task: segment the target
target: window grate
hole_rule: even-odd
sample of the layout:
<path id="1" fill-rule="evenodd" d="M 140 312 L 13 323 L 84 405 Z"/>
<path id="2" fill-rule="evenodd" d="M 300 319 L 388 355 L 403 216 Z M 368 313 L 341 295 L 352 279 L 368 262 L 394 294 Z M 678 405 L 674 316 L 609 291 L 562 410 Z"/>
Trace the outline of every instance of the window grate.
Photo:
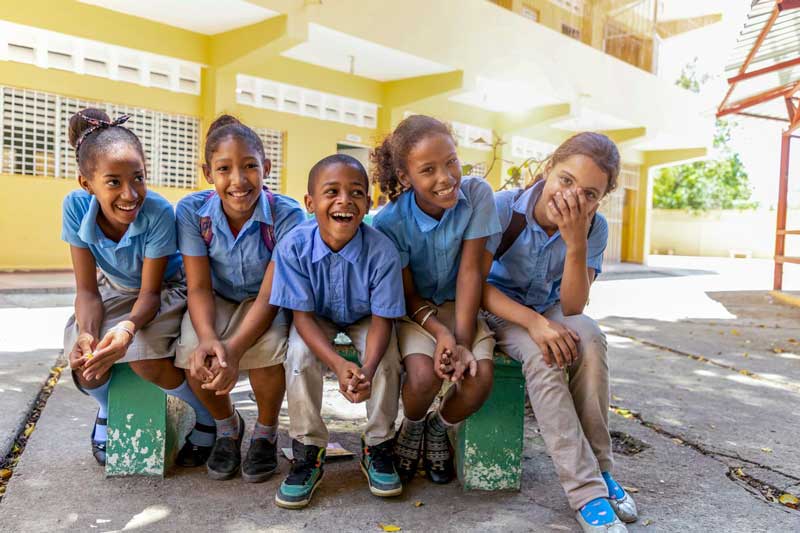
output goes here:
<path id="1" fill-rule="evenodd" d="M 130 114 L 131 118 L 126 124 L 140 139 L 147 158 L 148 181 L 151 185 L 182 188 L 193 188 L 196 182 L 197 170 L 199 120 L 189 116 L 164 113 L 142 108 L 76 99 L 49 93 L 9 87 L 0 87 L 1 94 L 0 103 L 0 173 L 3 173 L 73 179 L 78 171 L 73 149 L 68 142 L 68 121 L 73 114 L 86 107 L 101 108 L 113 118 L 123 114 Z"/>
<path id="2" fill-rule="evenodd" d="M 256 128 L 255 131 L 263 142 L 266 156 L 271 161 L 271 170 L 269 176 L 264 180 L 264 184 L 272 191 L 278 193 L 282 191 L 284 140 L 284 135 L 282 131 L 265 128 Z"/>

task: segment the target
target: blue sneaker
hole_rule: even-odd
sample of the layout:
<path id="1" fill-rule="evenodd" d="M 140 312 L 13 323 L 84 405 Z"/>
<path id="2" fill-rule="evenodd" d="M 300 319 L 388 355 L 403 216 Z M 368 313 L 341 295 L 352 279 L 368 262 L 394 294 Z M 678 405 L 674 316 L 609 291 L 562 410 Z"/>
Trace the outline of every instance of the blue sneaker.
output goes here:
<path id="1" fill-rule="evenodd" d="M 607 486 L 609 494 L 609 502 L 615 513 L 624 523 L 634 523 L 638 518 L 638 510 L 635 502 L 631 496 L 615 481 L 609 472 L 601 472 Z"/>
<path id="2" fill-rule="evenodd" d="M 393 456 L 392 452 L 393 444 L 392 439 L 373 446 L 365 446 L 363 435 L 361 441 L 362 449 L 361 468 L 368 481 L 369 487 L 372 494 L 381 497 L 387 497 L 400 495 L 402 491 L 402 483 L 393 463 Z"/>
<path id="3" fill-rule="evenodd" d="M 628 531 L 625 525 L 616 515 L 607 498 L 597 498 L 584 505 L 576 514 L 576 519 L 581 526 L 584 533 L 625 533 Z"/>
<path id="4" fill-rule="evenodd" d="M 292 441 L 293 456 L 290 474 L 282 483 L 275 497 L 276 504 L 280 507 L 290 509 L 299 509 L 308 505 L 323 476 L 323 467 L 326 449 L 311 445 L 304 445 L 296 440 Z"/>

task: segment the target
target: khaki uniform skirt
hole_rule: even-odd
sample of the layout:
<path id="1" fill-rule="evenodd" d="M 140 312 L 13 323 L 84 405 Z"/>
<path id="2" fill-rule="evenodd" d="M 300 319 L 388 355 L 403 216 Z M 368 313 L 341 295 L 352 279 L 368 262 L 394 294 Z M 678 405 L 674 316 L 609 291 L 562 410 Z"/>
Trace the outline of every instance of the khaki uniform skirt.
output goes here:
<path id="1" fill-rule="evenodd" d="M 186 310 L 186 298 L 187 294 L 183 272 L 182 271 L 171 280 L 165 282 L 161 292 L 161 303 L 157 315 L 146 325 L 136 332 L 132 343 L 129 347 L 124 358 L 120 359 L 116 363 L 128 362 L 141 360 L 166 358 L 174 356 L 182 318 Z M 113 283 L 101 272 L 98 276 L 98 286 L 104 310 L 104 317 L 98 341 L 102 339 L 108 330 L 124 319 L 130 313 L 139 294 L 139 289 L 126 288 Z M 64 333 L 64 350 L 67 355 L 72 349 L 79 334 L 78 326 L 74 313 L 68 321 Z"/>

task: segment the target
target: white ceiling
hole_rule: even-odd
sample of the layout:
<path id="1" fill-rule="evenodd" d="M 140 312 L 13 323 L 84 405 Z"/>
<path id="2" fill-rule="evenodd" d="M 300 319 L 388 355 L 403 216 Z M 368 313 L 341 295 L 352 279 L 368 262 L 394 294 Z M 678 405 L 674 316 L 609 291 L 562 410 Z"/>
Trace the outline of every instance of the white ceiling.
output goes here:
<path id="1" fill-rule="evenodd" d="M 78 0 L 84 3 L 135 16 L 196 32 L 211 35 L 258 22 L 275 16 L 279 13 L 250 3 L 244 0 Z"/>
<path id="2" fill-rule="evenodd" d="M 578 102 L 573 104 L 570 117 L 551 124 L 553 128 L 574 132 L 609 130 L 634 128 L 638 126 L 633 123 L 608 114 L 590 109 Z"/>
<path id="3" fill-rule="evenodd" d="M 282 53 L 285 57 L 327 68 L 348 73 L 352 70 L 353 74 L 383 82 L 412 77 L 441 73 L 456 70 L 452 67 L 441 64 L 322 26 L 311 22 L 308 28 L 308 40 Z"/>
<path id="4" fill-rule="evenodd" d="M 450 97 L 450 100 L 494 112 L 524 112 L 536 107 L 555 104 L 564 102 L 546 94 L 541 88 L 533 87 L 521 82 L 511 81 L 501 81 L 479 76 L 475 79 L 475 87 Z"/>

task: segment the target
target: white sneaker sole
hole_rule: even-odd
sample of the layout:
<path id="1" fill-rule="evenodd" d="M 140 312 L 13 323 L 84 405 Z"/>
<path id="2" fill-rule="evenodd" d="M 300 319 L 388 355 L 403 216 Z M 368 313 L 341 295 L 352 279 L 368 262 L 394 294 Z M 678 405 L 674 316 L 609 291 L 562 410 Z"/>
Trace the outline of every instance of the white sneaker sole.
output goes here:
<path id="1" fill-rule="evenodd" d="M 385 490 L 379 489 L 375 487 L 370 483 L 370 479 L 367 471 L 362 463 L 360 463 L 360 467 L 368 482 L 369 488 L 371 493 L 376 496 L 381 497 L 391 497 L 400 495 L 402 492 L 402 485 L 395 489 Z"/>

